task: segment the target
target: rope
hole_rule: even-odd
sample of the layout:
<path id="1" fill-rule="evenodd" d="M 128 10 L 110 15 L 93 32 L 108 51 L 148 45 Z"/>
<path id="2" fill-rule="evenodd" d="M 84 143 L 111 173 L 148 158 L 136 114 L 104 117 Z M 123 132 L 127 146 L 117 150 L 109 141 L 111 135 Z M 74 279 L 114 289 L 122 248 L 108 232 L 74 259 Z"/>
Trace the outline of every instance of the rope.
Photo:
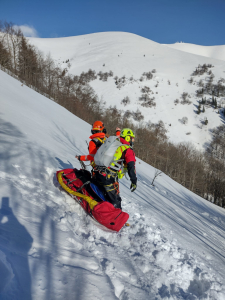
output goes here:
<path id="1" fill-rule="evenodd" d="M 73 196 L 79 197 L 83 199 L 87 202 L 88 202 L 89 205 L 91 210 L 93 210 L 93 208 L 99 203 L 88 196 L 82 194 L 78 192 L 76 192 L 71 189 L 63 182 L 63 178 L 62 177 L 64 173 L 63 171 L 62 171 L 58 173 L 57 177 L 58 181 L 64 190 L 65 190 L 70 194 L 75 195 Z"/>

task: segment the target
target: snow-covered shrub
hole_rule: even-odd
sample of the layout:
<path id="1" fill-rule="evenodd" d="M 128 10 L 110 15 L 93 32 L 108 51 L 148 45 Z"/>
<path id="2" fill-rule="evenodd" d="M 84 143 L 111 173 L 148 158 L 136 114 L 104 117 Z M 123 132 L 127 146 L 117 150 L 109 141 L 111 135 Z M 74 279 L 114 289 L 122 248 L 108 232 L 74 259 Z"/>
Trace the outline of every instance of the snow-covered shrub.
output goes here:
<path id="1" fill-rule="evenodd" d="M 185 92 L 184 91 L 181 95 L 182 100 L 186 100 L 189 94 Z"/>
<path id="2" fill-rule="evenodd" d="M 126 85 L 127 81 L 126 77 L 125 76 L 124 74 L 121 78 L 118 78 L 116 75 L 117 79 L 115 82 L 115 83 L 119 89 L 124 86 Z"/>
<path id="3" fill-rule="evenodd" d="M 188 104 L 188 105 L 192 103 L 188 98 L 190 98 L 190 95 L 188 93 L 184 92 L 181 94 L 181 97 L 182 101 L 180 103 L 184 105 L 184 104 Z"/>
<path id="4" fill-rule="evenodd" d="M 212 83 L 215 76 L 213 73 L 211 73 L 209 79 L 208 77 L 209 82 L 211 82 Z"/>
<path id="5" fill-rule="evenodd" d="M 130 110 L 126 110 L 123 117 L 126 118 L 130 118 L 132 116 L 132 112 Z"/>
<path id="6" fill-rule="evenodd" d="M 192 102 L 188 99 L 184 100 L 183 99 L 180 103 L 183 105 L 188 104 L 189 106 Z"/>
<path id="7" fill-rule="evenodd" d="M 149 98 L 151 97 L 147 94 L 142 94 L 141 98 L 140 96 L 139 99 L 142 103 L 141 102 L 141 106 L 146 107 L 155 107 L 156 105 L 155 101 L 154 103 L 155 97 Z"/>
<path id="8" fill-rule="evenodd" d="M 145 86 L 141 89 L 142 94 L 143 93 L 151 93 L 152 91 L 149 87 Z"/>
<path id="9" fill-rule="evenodd" d="M 121 101 L 121 105 L 122 103 L 125 107 L 127 104 L 130 104 L 130 100 L 128 96 L 127 96 Z"/>
<path id="10" fill-rule="evenodd" d="M 204 89 L 202 88 L 198 89 L 196 92 L 196 96 L 198 97 L 202 97 L 204 93 Z"/>
<path id="11" fill-rule="evenodd" d="M 144 117 L 141 113 L 139 109 L 137 109 L 136 112 L 132 112 L 132 116 L 135 121 L 140 121 L 144 119 Z"/>
<path id="12" fill-rule="evenodd" d="M 108 77 L 112 77 L 113 76 L 113 72 L 111 71 L 103 73 L 101 70 L 98 74 L 99 78 L 99 80 L 106 81 L 107 81 Z"/>
<path id="13" fill-rule="evenodd" d="M 225 83 L 225 79 L 224 78 L 220 78 L 218 82 L 218 84 L 220 84 Z"/>
<path id="14" fill-rule="evenodd" d="M 181 121 L 183 124 L 187 124 L 188 122 L 188 118 L 187 117 L 183 117 L 181 120 Z"/>
<path id="15" fill-rule="evenodd" d="M 203 75 L 203 74 L 208 72 L 208 69 L 214 67 L 210 64 L 207 65 L 205 64 L 201 65 L 198 65 L 198 66 L 194 72 L 193 71 L 192 76 Z"/>
<path id="16" fill-rule="evenodd" d="M 97 76 L 95 71 L 91 69 L 89 69 L 89 71 L 85 73 L 86 72 L 82 72 L 80 76 L 79 77 L 80 82 L 84 83 L 88 83 L 98 78 L 97 77 Z"/>
<path id="17" fill-rule="evenodd" d="M 193 81 L 193 77 L 192 77 L 187 81 L 191 84 L 192 84 L 194 80 Z"/>
<path id="18" fill-rule="evenodd" d="M 150 80 L 154 77 L 153 76 L 151 72 L 145 72 L 142 74 L 143 78 L 144 76 L 146 80 Z"/>
<path id="19" fill-rule="evenodd" d="M 200 87 L 204 87 L 204 84 L 202 79 L 200 79 L 198 83 L 197 81 L 197 85 Z"/>

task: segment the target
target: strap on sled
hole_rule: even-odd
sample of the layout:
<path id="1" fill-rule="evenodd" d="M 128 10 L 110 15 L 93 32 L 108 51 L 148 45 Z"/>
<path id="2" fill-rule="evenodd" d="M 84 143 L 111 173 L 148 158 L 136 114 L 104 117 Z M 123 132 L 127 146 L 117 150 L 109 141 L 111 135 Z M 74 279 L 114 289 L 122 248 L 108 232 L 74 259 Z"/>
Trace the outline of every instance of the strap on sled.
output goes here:
<path id="1" fill-rule="evenodd" d="M 83 193 L 76 192 L 71 189 L 63 182 L 63 178 L 62 177 L 64 173 L 63 171 L 62 171 L 58 173 L 57 178 L 58 176 L 58 181 L 64 190 L 66 190 L 68 193 L 80 198 L 84 199 L 89 205 L 91 210 L 93 210 L 96 205 L 99 204 L 99 203 L 88 196 L 81 194 Z"/>

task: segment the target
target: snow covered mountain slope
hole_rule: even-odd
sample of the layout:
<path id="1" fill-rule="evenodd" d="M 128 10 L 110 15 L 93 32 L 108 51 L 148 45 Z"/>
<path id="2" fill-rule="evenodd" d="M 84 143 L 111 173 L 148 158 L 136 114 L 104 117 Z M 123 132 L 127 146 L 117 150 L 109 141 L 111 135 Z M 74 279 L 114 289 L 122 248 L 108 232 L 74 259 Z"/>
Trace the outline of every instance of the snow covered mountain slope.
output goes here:
<path id="1" fill-rule="evenodd" d="M 225 45 L 211 46 L 204 46 L 187 43 L 184 43 L 180 42 L 182 43 L 168 44 L 164 44 L 164 45 L 174 49 L 190 53 L 198 55 L 207 57 L 221 60 L 225 61 Z"/>
<path id="2" fill-rule="evenodd" d="M 129 191 L 130 184 L 125 178 L 120 185 L 123 209 L 130 214 L 130 227 L 122 229 L 119 234 L 101 230 L 71 198 L 56 186 L 55 171 L 68 167 L 80 167 L 74 155 L 88 152 L 85 141 L 89 137 L 91 126 L 70 113 L 59 105 L 23 85 L 15 79 L 0 71 L 0 185 L 0 300 L 77 299 L 81 300 L 98 299 L 144 300 L 163 299 L 200 299 L 223 300 L 225 296 L 225 211 L 199 197 L 176 183 L 164 174 L 156 179 L 155 186 L 150 186 L 154 175 L 154 168 L 137 158 L 138 189 L 134 194 Z"/>
<path id="3" fill-rule="evenodd" d="M 204 57 L 204 52 L 206 48 L 201 48 L 203 55 L 199 49 L 197 55 L 170 48 L 166 45 L 162 45 L 145 38 L 130 33 L 118 32 L 105 32 L 73 37 L 45 39 L 37 38 L 30 38 L 30 42 L 36 46 L 47 55 L 50 53 L 53 59 L 63 68 L 67 68 L 70 74 L 78 75 L 91 69 L 96 71 L 105 73 L 111 71 L 113 72 L 113 76 L 104 81 L 100 80 L 100 77 L 90 83 L 94 89 L 99 99 L 106 102 L 106 107 L 115 106 L 124 112 L 132 113 L 139 109 L 144 118 L 144 123 L 149 121 L 156 123 L 161 120 L 165 123 L 167 134 L 171 141 L 175 143 L 182 142 L 191 142 L 199 149 L 203 149 L 211 139 L 211 129 L 222 124 L 223 117 L 221 110 L 218 115 L 218 110 L 214 110 L 211 106 L 205 106 L 205 113 L 197 114 L 198 99 L 195 91 L 199 89 L 198 83 L 201 78 L 205 84 L 209 79 L 207 73 L 200 76 L 193 77 L 194 81 L 191 85 L 188 81 L 198 65 L 211 64 L 215 67 L 210 69 L 214 75 L 213 83 L 217 83 L 220 78 L 224 78 L 225 62 L 214 58 Z M 139 99 L 143 94 L 143 88 L 149 88 L 148 96 L 152 99 L 156 106 L 148 107 L 142 107 L 143 101 Z M 190 104 L 181 105 L 183 91 L 188 94 L 188 98 Z M 147 80 L 146 76 L 142 76 L 144 72 L 151 72 L 155 69 L 152 79 Z M 130 101 L 126 106 L 121 102 L 125 97 L 129 97 Z M 208 125 L 204 126 L 204 120 L 208 118 Z M 182 121 L 185 117 L 189 120 L 185 123 Z M 220 105 L 221 98 L 216 100 Z M 176 105 L 175 100 L 179 101 Z M 225 46 L 221 46 L 223 50 Z M 118 75 L 118 79 L 114 78 Z"/>

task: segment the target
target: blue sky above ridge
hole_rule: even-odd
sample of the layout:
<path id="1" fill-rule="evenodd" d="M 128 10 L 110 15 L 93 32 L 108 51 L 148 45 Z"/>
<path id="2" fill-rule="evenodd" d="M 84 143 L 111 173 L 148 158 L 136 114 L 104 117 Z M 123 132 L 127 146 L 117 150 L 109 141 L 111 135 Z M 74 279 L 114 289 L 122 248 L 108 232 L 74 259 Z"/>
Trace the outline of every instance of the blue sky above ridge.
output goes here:
<path id="1" fill-rule="evenodd" d="M 225 36 L 222 31 L 225 27 L 225 0 L 219 0 L 143 0 L 137 1 L 129 0 L 107 0 L 90 0 L 76 1 L 68 0 L 62 1 L 56 0 L 40 1 L 16 0 L 0 0 L 0 20 L 10 21 L 19 26 L 27 26 L 23 28 L 26 35 L 37 36 L 45 38 L 50 37 L 58 37 L 73 36 L 97 32 L 116 31 L 130 32 L 147 38 L 159 43 L 174 43 L 179 41 L 201 45 L 225 45 Z"/>

